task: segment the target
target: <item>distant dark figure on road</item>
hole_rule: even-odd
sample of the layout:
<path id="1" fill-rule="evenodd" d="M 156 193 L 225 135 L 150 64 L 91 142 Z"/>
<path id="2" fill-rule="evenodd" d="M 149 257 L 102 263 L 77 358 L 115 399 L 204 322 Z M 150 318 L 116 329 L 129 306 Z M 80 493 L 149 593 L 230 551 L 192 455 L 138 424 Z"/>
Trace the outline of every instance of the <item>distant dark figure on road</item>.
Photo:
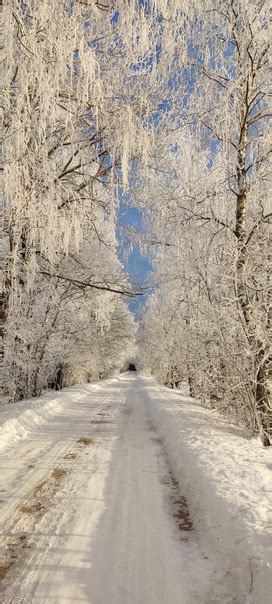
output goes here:
<path id="1" fill-rule="evenodd" d="M 137 371 L 135 364 L 131 363 L 130 363 L 128 367 L 128 371 Z"/>

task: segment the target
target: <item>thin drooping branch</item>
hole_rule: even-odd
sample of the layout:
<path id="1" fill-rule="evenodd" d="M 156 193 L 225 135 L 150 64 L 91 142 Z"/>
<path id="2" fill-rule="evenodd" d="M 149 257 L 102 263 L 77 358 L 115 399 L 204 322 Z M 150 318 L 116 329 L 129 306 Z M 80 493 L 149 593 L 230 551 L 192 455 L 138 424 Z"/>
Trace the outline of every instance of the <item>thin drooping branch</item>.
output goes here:
<path id="1" fill-rule="evenodd" d="M 92 283 L 88 281 L 82 281 L 78 279 L 67 277 L 60 274 L 51 273 L 47 271 L 41 269 L 41 274 L 47 277 L 54 278 L 59 279 L 57 280 L 68 282 L 72 284 L 81 289 L 92 288 L 98 290 L 104 291 L 108 291 L 113 293 L 123 295 L 129 297 L 142 296 L 144 292 L 133 292 L 124 288 L 122 289 L 114 288 L 108 285 L 98 284 Z"/>

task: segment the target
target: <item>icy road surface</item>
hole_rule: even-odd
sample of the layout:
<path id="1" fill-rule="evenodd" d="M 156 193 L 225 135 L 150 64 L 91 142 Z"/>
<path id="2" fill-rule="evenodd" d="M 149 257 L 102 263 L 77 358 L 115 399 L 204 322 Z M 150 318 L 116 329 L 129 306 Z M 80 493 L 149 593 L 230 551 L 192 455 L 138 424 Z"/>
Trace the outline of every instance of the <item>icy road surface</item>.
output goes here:
<path id="1" fill-rule="evenodd" d="M 4 604 L 62 604 L 87 602 L 94 604 L 213 604 L 269 602 L 271 583 L 267 572 L 269 562 L 261 535 L 268 536 L 267 530 L 248 529 L 242 518 L 229 513 L 230 502 L 222 500 L 222 508 L 212 481 L 210 501 L 205 501 L 205 493 L 197 474 L 202 464 L 186 458 L 174 459 L 179 452 L 176 429 L 180 415 L 171 417 L 175 452 L 167 444 L 172 427 L 165 436 L 160 428 L 160 413 L 168 413 L 164 400 L 172 402 L 171 411 L 175 411 L 179 399 L 154 383 L 151 379 L 126 374 L 105 382 L 72 388 L 57 394 L 49 394 L 28 405 L 20 403 L 11 410 L 2 411 L 4 419 L 1 460 L 0 495 L 1 524 L 0 601 Z M 192 428 L 194 407 L 185 417 L 190 418 L 189 433 Z M 261 507 L 262 522 L 266 523 L 265 500 Z M 188 491 L 191 509 L 187 496 L 188 470 L 191 475 L 191 487 Z M 266 453 L 258 449 L 260 459 L 266 464 Z M 207 411 L 202 409 L 204 421 L 210 421 Z M 160 412 L 155 403 L 159 399 L 163 408 Z M 266 473 L 260 485 L 266 485 Z M 234 432 L 233 437 L 241 439 L 241 435 Z M 208 473 L 202 484 L 209 482 Z M 167 429 L 165 417 L 162 425 Z"/>

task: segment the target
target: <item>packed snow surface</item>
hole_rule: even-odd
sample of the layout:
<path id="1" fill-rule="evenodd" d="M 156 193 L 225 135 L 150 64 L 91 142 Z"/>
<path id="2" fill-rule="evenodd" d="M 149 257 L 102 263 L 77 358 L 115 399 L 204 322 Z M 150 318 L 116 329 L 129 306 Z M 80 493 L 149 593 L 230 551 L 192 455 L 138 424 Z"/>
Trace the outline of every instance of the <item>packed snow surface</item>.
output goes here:
<path id="1" fill-rule="evenodd" d="M 272 454 L 241 430 L 231 426 L 217 415 L 203 408 L 195 401 L 158 385 L 150 378 L 128 373 L 107 381 L 74 387 L 58 393 L 48 393 L 39 399 L 2 407 L 0 413 L 1 434 L 0 439 L 1 472 L 0 483 L 1 526 L 0 599 L 3 604 L 26 603 L 62 604 L 88 602 L 92 604 L 208 604 L 225 603 L 271 604 L 272 583 L 271 488 Z"/>

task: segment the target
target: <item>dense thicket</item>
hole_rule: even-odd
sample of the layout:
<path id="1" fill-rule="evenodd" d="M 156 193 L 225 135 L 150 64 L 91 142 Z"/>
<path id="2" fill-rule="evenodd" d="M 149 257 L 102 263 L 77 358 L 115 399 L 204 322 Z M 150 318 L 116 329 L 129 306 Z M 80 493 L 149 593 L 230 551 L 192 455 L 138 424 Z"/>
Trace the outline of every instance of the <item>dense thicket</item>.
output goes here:
<path id="1" fill-rule="evenodd" d="M 269 278 L 271 255 L 269 244 L 269 187 L 270 111 L 268 102 L 269 0 L 194 0 L 180 3 L 170 0 L 103 2 L 88 0 L 30 0 L 25 3 L 14 0 L 4 6 L 6 65 L 2 94 L 4 101 L 4 155 L 5 178 L 3 247 L 5 251 L 3 307 L 5 388 L 10 400 L 39 393 L 44 385 L 54 381 L 68 383 L 96 376 L 121 365 L 133 352 L 135 326 L 123 298 L 135 294 L 119 261 L 116 228 L 119 201 L 125 199 L 144 211 L 149 229 L 140 239 L 154 260 L 153 290 L 138 333 L 142 360 L 162 382 L 175 386 L 188 379 L 191 394 L 202 398 L 261 435 L 264 444 L 269 444 L 271 429 L 271 405 L 269 391 L 269 333 L 271 326 L 271 292 Z"/>
<path id="2" fill-rule="evenodd" d="M 122 2 L 114 9 L 111 3 L 65 0 L 30 0 L 24 3 L 12 0 L 3 6 L 5 66 L 2 94 L 4 101 L 4 119 L 3 124 L 5 181 L 2 248 L 4 252 L 2 311 L 4 340 L 4 389 L 10 400 L 36 394 L 49 382 L 67 382 L 103 374 L 107 368 L 122 365 L 125 354 L 130 355 L 134 336 L 133 320 L 120 297 L 133 294 L 118 258 L 115 227 L 118 204 L 118 185 L 127 190 L 130 164 L 136 160 L 146 166 L 152 137 L 147 118 L 157 105 L 160 86 L 156 73 L 156 60 L 152 66 L 159 34 L 159 25 L 152 28 L 153 16 L 136 2 Z"/>
<path id="3" fill-rule="evenodd" d="M 271 250 L 268 230 L 271 213 L 269 202 L 270 171 L 269 162 L 270 143 L 268 90 L 269 16 L 269 2 L 245 0 L 227 2 L 219 0 L 215 2 L 193 3 L 191 10 L 176 17 L 176 27 L 185 34 L 176 38 L 176 75 L 171 83 L 176 97 L 172 125 L 161 142 L 154 160 L 155 188 L 152 178 L 142 204 L 150 208 L 150 222 L 157 239 L 164 242 L 155 258 L 155 290 L 147 306 L 139 335 L 144 356 L 144 362 L 161 381 L 174 387 L 188 379 L 191 394 L 207 401 L 261 435 L 264 444 L 269 444 L 272 427 L 272 414 L 269 387 L 269 344 L 271 324 Z"/>

